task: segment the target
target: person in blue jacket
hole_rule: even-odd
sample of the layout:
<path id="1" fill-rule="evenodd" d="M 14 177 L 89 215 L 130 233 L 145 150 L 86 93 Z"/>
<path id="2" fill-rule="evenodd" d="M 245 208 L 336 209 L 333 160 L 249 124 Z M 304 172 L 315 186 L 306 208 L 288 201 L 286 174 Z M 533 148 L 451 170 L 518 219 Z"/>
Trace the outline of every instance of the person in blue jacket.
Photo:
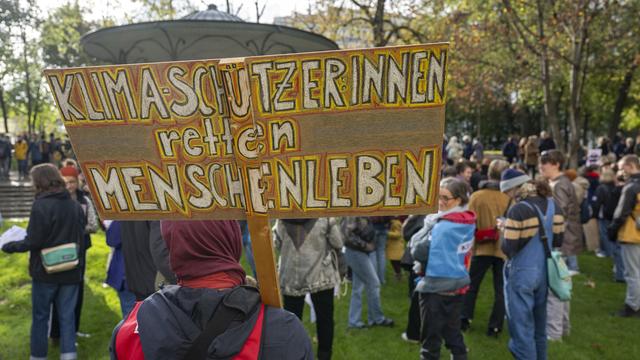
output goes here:
<path id="1" fill-rule="evenodd" d="M 415 272 L 423 275 L 417 285 L 416 290 L 419 294 L 421 319 L 421 360 L 439 359 L 442 341 L 443 338 L 446 346 L 451 352 L 453 360 L 467 360 L 467 350 L 461 330 L 461 317 L 464 295 L 470 283 L 468 268 L 475 230 L 476 215 L 465 208 L 468 202 L 467 184 L 457 179 L 449 177 L 441 182 L 438 200 L 439 208 L 438 213 L 429 215 L 425 218 L 424 225 L 411 239 L 411 253 L 416 263 Z"/>
<path id="2" fill-rule="evenodd" d="M 124 259 L 122 252 L 121 221 L 113 221 L 109 222 L 105 221 L 106 235 L 106 242 L 113 250 L 110 259 L 105 283 L 117 291 L 120 302 L 121 310 L 123 318 L 126 318 L 129 313 L 134 306 L 136 299 L 134 294 L 127 289 L 126 281 Z"/>

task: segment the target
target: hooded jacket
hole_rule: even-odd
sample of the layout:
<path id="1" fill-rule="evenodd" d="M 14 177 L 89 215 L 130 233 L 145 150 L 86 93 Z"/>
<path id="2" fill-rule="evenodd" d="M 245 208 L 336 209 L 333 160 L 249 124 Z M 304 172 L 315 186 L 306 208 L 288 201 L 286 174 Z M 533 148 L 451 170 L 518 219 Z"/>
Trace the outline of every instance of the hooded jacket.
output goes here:
<path id="1" fill-rule="evenodd" d="M 424 276 L 417 285 L 416 290 L 423 293 L 445 293 L 452 292 L 462 289 L 470 283 L 468 271 L 468 264 L 473 243 L 475 229 L 476 215 L 470 211 L 458 211 L 442 214 L 436 219 L 434 225 L 429 224 L 435 217 L 426 217 L 424 228 L 412 237 L 412 255 L 415 260 L 421 263 L 426 263 Z"/>
<path id="2" fill-rule="evenodd" d="M 199 289 L 170 285 L 157 292 L 145 300 L 140 307 L 137 316 L 137 327 L 145 359 L 162 360 L 181 360 L 209 322 L 227 290 L 220 290 L 204 288 Z M 287 360 L 312 359 L 313 355 L 310 341 L 303 326 L 296 316 L 279 308 L 266 307 L 265 312 L 261 344 L 260 359 Z M 258 312 L 249 306 L 249 302 L 241 298 L 233 302 L 232 306 L 246 314 L 244 322 L 232 321 L 227 330 L 214 339 L 208 349 L 208 359 L 231 359 L 239 353 L 257 321 Z M 114 329 L 110 347 L 111 359 L 117 359 L 115 341 L 120 325 Z"/>

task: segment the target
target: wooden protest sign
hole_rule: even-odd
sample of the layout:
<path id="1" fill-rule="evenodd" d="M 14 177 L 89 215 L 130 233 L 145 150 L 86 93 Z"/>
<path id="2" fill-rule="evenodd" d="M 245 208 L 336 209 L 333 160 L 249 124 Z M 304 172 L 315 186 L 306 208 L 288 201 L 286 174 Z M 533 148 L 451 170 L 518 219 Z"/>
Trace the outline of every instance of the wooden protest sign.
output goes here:
<path id="1" fill-rule="evenodd" d="M 448 43 L 256 57 L 44 70 L 46 77 L 101 216 L 106 219 L 249 219 L 257 264 L 261 288 L 274 283 L 275 293 L 263 297 L 267 303 L 280 304 L 267 218 L 387 215 L 426 213 L 435 210 L 444 121 Z"/>

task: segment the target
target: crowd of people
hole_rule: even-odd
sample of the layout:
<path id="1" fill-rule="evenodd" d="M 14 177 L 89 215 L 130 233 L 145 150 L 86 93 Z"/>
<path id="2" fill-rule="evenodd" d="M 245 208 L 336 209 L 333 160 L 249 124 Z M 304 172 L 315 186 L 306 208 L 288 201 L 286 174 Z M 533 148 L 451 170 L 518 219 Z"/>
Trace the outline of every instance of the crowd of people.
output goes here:
<path id="1" fill-rule="evenodd" d="M 59 339 L 61 359 L 77 359 L 76 337 L 87 335 L 80 332 L 85 267 L 92 234 L 102 228 L 111 251 L 105 283 L 112 287 L 120 300 L 122 320 L 116 327 L 109 348 L 114 359 L 143 357 L 156 359 L 201 358 L 212 353 L 219 358 L 260 353 L 264 359 L 305 359 L 314 357 L 313 346 L 301 323 L 306 301 L 312 304 L 317 331 L 317 359 L 332 359 L 335 321 L 345 321 L 351 332 L 371 327 L 394 327 L 398 322 L 385 315 L 381 288 L 393 280 L 384 278 L 390 264 L 395 281 L 407 278 L 409 307 L 402 340 L 420 345 L 420 359 L 440 359 L 443 342 L 453 359 L 466 359 L 469 351 L 463 334 L 472 327 L 485 328 L 487 337 L 501 337 L 506 321 L 509 331 L 509 349 L 516 359 L 546 359 L 548 341 L 560 341 L 571 335 L 571 300 L 549 289 L 548 260 L 558 251 L 571 276 L 581 273 L 577 256 L 585 251 L 589 242 L 588 223 L 596 224 L 599 236 L 598 256 L 613 258 L 612 281 L 626 284 L 626 296 L 616 317 L 640 317 L 640 165 L 635 141 L 625 141 L 624 151 L 611 146 L 604 138 L 600 141 L 601 157 L 597 164 L 586 164 L 577 169 L 568 168 L 568 160 L 545 132 L 521 139 L 510 138 L 499 155 L 486 154 L 481 142 L 468 136 L 445 138 L 437 214 L 391 217 L 359 217 L 276 220 L 272 227 L 284 310 L 262 305 L 254 280 L 240 265 L 241 254 L 250 242 L 247 226 L 235 221 L 99 221 L 78 164 L 70 159 L 35 164 L 29 173 L 37 192 L 25 239 L 3 245 L 3 252 L 30 252 L 29 269 L 32 281 L 31 359 L 46 359 L 49 337 Z M 483 279 L 489 270 L 493 277 L 493 304 L 488 321 L 476 319 L 474 310 Z M 342 282 L 351 282 L 348 319 L 334 319 L 334 298 Z M 63 261 L 47 254 L 71 248 L 76 256 Z M 368 305 L 363 315 L 363 295 Z"/>
<path id="2" fill-rule="evenodd" d="M 18 135 L 13 138 L 6 134 L 0 134 L 0 180 L 8 180 L 13 159 L 15 159 L 16 168 L 18 172 L 19 180 L 27 180 L 29 175 L 29 169 L 37 165 L 45 163 L 51 163 L 60 168 L 63 161 L 68 158 L 75 159 L 69 138 L 63 140 L 52 132 L 48 136 L 44 133 L 40 134 L 30 134 L 24 133 Z"/>

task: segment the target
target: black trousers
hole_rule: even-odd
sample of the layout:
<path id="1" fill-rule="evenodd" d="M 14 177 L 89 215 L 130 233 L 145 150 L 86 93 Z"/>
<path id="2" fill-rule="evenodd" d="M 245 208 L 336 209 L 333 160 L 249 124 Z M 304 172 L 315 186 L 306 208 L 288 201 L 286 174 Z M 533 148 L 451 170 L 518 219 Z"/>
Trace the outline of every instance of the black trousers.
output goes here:
<path id="1" fill-rule="evenodd" d="M 463 303 L 463 295 L 448 296 L 444 295 L 429 293 L 420 293 L 420 309 L 422 321 L 421 334 L 421 360 L 436 360 L 440 359 L 440 352 L 443 338 L 446 347 L 450 350 L 454 360 L 467 360 L 467 351 L 461 329 L 461 321 L 460 317 Z"/>
<path id="2" fill-rule="evenodd" d="M 504 282 L 503 273 L 504 261 L 500 258 L 492 256 L 474 256 L 472 259 L 469 272 L 471 281 L 470 287 L 465 297 L 462 318 L 468 320 L 473 319 L 476 301 L 481 283 L 487 271 L 492 267 L 494 291 L 494 302 L 488 325 L 488 329 L 497 329 L 502 330 L 505 316 L 504 291 L 503 293 Z"/>
<path id="3" fill-rule="evenodd" d="M 408 320 L 406 330 L 406 334 L 408 339 L 415 340 L 419 340 L 420 338 L 421 321 L 419 299 L 419 293 L 414 291 L 416 286 L 415 281 L 417 275 L 413 271 L 409 271 L 408 281 L 409 289 L 410 306 L 408 314 Z"/>
<path id="4" fill-rule="evenodd" d="M 327 360 L 331 358 L 334 327 L 334 321 L 333 317 L 334 309 L 334 288 L 310 294 L 316 315 L 316 324 L 318 343 L 318 354 L 317 358 L 320 360 Z M 284 295 L 284 309 L 291 312 L 302 320 L 304 305 L 304 296 L 290 296 Z"/>

